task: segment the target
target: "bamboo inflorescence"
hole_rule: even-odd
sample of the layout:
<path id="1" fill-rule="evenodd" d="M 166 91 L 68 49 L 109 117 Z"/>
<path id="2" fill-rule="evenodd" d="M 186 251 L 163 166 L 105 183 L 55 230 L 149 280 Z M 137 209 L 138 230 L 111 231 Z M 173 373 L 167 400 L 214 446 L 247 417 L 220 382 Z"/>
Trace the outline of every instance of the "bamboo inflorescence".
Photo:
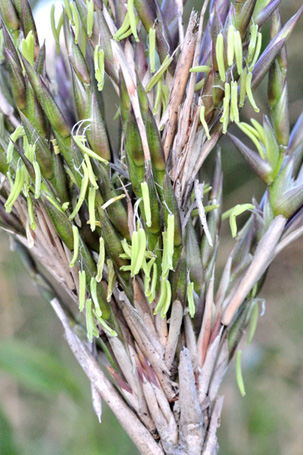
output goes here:
<path id="1" fill-rule="evenodd" d="M 57 24 L 53 6 L 50 17 L 56 50 L 56 84 L 50 80 L 46 67 L 48 48 L 40 43 L 28 0 L 5 0 L 0 3 L 0 174 L 0 226 L 15 237 L 18 249 L 33 279 L 62 322 L 68 343 L 92 384 L 93 404 L 100 420 L 101 399 L 106 400 L 143 454 L 217 454 L 216 432 L 222 405 L 217 391 L 230 361 L 236 351 L 236 378 L 241 394 L 245 395 L 239 344 L 248 326 L 250 341 L 253 337 L 259 314 L 259 293 L 267 267 L 279 251 L 299 235 L 302 200 L 301 169 L 301 125 L 299 120 L 290 134 L 288 106 L 286 42 L 301 14 L 301 9 L 282 28 L 277 0 L 211 1 L 207 19 L 208 0 L 204 2 L 200 14 L 192 12 L 184 31 L 181 1 L 122 1 L 64 0 L 62 13 Z M 223 178 L 218 140 L 226 132 L 252 169 L 266 185 L 263 200 L 239 204 L 222 214 Z M 236 244 L 226 263 L 217 290 L 214 283 L 221 222 L 228 218 Z M 269 114 L 247 120 L 241 112 L 246 100 L 255 114 L 261 111 L 252 93 L 267 75 Z M 41 262 L 77 304 L 69 310 L 38 271 L 31 255 Z M 115 134 L 106 123 L 107 91 L 118 101 Z M 215 147 L 213 175 L 202 183 L 200 171 L 206 159 Z M 263 25 L 271 16 L 271 35 L 269 45 L 262 51 Z M 239 231 L 236 217 L 247 213 L 247 221 Z M 227 133 L 232 122 L 238 126 L 239 136 Z M 252 143 L 252 149 L 243 141 L 246 135 Z"/>

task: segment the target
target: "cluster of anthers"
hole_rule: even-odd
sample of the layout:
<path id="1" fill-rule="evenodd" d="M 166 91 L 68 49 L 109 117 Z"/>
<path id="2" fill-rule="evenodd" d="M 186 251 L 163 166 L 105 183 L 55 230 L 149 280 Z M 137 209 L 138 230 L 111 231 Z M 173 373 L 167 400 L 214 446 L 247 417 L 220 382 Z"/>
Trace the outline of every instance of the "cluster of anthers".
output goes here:
<path id="1" fill-rule="evenodd" d="M 216 55 L 216 59 L 220 80 L 224 83 L 224 88 L 219 86 L 224 92 L 222 114 L 219 121 L 223 124 L 223 134 L 226 134 L 229 121 L 234 122 L 240 125 L 239 112 L 239 107 L 243 107 L 246 96 L 256 112 L 260 112 L 256 104 L 253 96 L 251 87 L 252 77 L 252 71 L 257 60 L 260 54 L 262 42 L 262 35 L 258 30 L 257 24 L 252 24 L 250 28 L 250 39 L 248 47 L 248 53 L 245 60 L 246 64 L 243 68 L 243 48 L 242 39 L 239 31 L 231 24 L 228 29 L 226 38 L 223 33 L 219 33 L 217 37 L 215 51 Z M 204 116 L 209 112 L 205 112 L 205 106 L 200 106 L 200 120 L 205 130 L 208 141 L 210 137 L 209 127 Z M 202 72 L 208 74 L 212 68 L 208 66 L 204 65 L 191 68 L 190 72 Z M 205 78 L 197 83 L 197 90 L 202 88 L 205 82 Z M 230 82 L 226 82 L 227 78 L 226 68 L 228 64 L 230 77 Z M 235 72 L 239 77 L 239 84 L 234 78 Z M 241 130 L 245 124 L 241 122 Z"/>

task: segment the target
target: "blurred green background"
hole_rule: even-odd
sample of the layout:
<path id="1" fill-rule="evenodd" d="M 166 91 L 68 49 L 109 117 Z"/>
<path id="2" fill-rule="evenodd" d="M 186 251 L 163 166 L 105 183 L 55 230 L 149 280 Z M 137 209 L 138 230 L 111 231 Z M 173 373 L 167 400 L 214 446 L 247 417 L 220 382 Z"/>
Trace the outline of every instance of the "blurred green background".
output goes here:
<path id="1" fill-rule="evenodd" d="M 8 235 L 0 231 L 0 443 L 0 455 L 137 455 L 137 451 L 105 405 L 100 425 L 92 409 L 89 383 L 66 345 L 61 326 L 51 308 L 42 300 L 20 263 L 15 252 L 10 251 Z M 242 399 L 235 382 L 234 361 L 230 367 L 220 391 L 225 397 L 221 426 L 219 433 L 220 455 L 302 455 L 302 242 L 298 240 L 276 258 L 270 269 L 261 296 L 266 299 L 266 313 L 260 319 L 255 337 L 251 345 L 244 347 L 242 360 L 245 385 L 247 394 Z M 249 202 L 253 195 L 259 200 L 264 190 L 263 186 L 257 181 L 228 141 L 224 139 L 221 144 L 223 153 L 225 209 L 239 202 Z M 290 65 L 288 74 L 291 122 L 295 123 L 302 107 L 302 31 L 299 23 L 288 43 L 288 54 Z M 222 267 L 233 244 L 227 223 L 223 227 L 218 267 Z M 254 96 L 262 110 L 257 119 L 261 121 L 262 112 L 267 113 L 265 94 L 267 89 L 265 81 Z M 298 0 L 283 2 L 283 23 L 301 6 Z M 242 118 L 249 118 L 254 114 L 251 108 L 247 107 L 243 110 Z M 204 168 L 207 176 L 212 162 L 212 155 Z M 197 0 L 197 7 L 202 3 Z"/>

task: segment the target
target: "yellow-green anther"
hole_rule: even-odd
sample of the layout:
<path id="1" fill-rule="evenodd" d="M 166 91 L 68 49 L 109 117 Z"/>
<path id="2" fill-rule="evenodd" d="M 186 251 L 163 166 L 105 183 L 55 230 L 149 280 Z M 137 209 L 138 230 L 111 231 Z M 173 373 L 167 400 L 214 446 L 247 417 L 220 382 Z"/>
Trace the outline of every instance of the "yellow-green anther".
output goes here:
<path id="1" fill-rule="evenodd" d="M 105 259 L 105 248 L 104 241 L 103 237 L 100 237 L 99 240 L 99 254 L 97 266 L 97 271 L 96 280 L 98 283 L 102 280 L 104 263 Z"/>
<path id="2" fill-rule="evenodd" d="M 128 12 L 127 12 L 121 27 L 119 29 L 114 36 L 114 39 L 118 41 L 120 40 L 121 35 L 122 35 L 129 29 L 130 25 L 129 15 Z"/>
<path id="3" fill-rule="evenodd" d="M 232 208 L 228 210 L 222 214 L 222 220 L 224 220 L 226 219 L 233 214 L 237 216 L 243 213 L 247 210 L 254 209 L 254 207 L 252 204 L 246 203 L 248 204 L 238 204 Z"/>
<path id="4" fill-rule="evenodd" d="M 116 331 L 112 329 L 111 328 L 104 319 L 96 314 L 96 311 L 93 310 L 93 312 L 97 320 L 105 331 L 107 331 L 111 336 L 116 337 L 117 335 Z"/>
<path id="5" fill-rule="evenodd" d="M 213 205 L 208 205 L 204 207 L 205 211 L 205 213 L 208 213 L 216 209 L 221 205 L 219 204 L 211 204 Z M 194 209 L 191 213 L 191 217 L 193 218 L 199 215 L 198 209 Z"/>
<path id="6" fill-rule="evenodd" d="M 162 88 L 162 99 L 163 111 L 165 111 L 167 107 L 168 103 L 169 95 L 169 90 L 167 86 L 165 85 L 163 85 Z"/>
<path id="7" fill-rule="evenodd" d="M 61 29 L 63 26 L 64 20 L 64 16 L 63 12 L 62 12 L 59 18 L 57 27 L 58 43 L 60 39 L 60 35 Z"/>
<path id="8" fill-rule="evenodd" d="M 59 56 L 60 50 L 60 32 L 63 24 L 64 18 L 63 12 L 62 14 L 61 14 L 58 22 L 58 26 L 56 28 L 55 19 L 55 5 L 52 5 L 50 13 L 51 27 L 53 35 L 55 40 L 56 46 L 56 51 Z"/>
<path id="9" fill-rule="evenodd" d="M 237 215 L 233 214 L 229 217 L 229 222 L 232 235 L 232 236 L 234 239 L 237 235 L 237 231 L 236 216 Z"/>
<path id="10" fill-rule="evenodd" d="M 115 197 L 113 197 L 106 201 L 101 207 L 104 211 L 108 206 L 109 206 L 114 203 L 120 200 L 125 198 L 126 196 L 125 194 L 121 194 Z"/>
<path id="11" fill-rule="evenodd" d="M 147 93 L 152 89 L 157 82 L 161 79 L 163 75 L 170 65 L 173 60 L 173 57 L 169 57 L 169 55 L 167 55 L 163 62 L 161 66 L 158 70 L 153 76 L 148 83 L 145 89 Z"/>
<path id="12" fill-rule="evenodd" d="M 254 336 L 256 330 L 258 319 L 259 311 L 259 307 L 257 302 L 255 302 L 254 305 L 251 317 L 251 319 L 248 336 L 247 340 L 247 344 L 249 344 L 252 340 Z"/>
<path id="13" fill-rule="evenodd" d="M 41 172 L 40 167 L 37 161 L 34 161 L 33 164 L 35 175 L 35 199 L 37 199 L 40 197 L 41 187 Z"/>
<path id="14" fill-rule="evenodd" d="M 94 232 L 96 227 L 95 206 L 96 193 L 96 189 L 95 187 L 91 187 L 89 188 L 88 201 L 89 217 L 89 221 L 90 227 L 92 232 Z"/>
<path id="15" fill-rule="evenodd" d="M 29 196 L 30 182 L 29 174 L 27 173 L 25 173 L 24 185 L 23 186 L 22 191 L 24 196 L 27 197 Z"/>
<path id="16" fill-rule="evenodd" d="M 257 148 L 258 151 L 261 158 L 264 159 L 265 159 L 265 153 L 261 145 L 261 144 L 254 133 L 252 131 L 250 126 L 243 122 L 239 122 L 241 123 L 238 123 L 239 128 L 250 138 Z"/>
<path id="17" fill-rule="evenodd" d="M 229 120 L 229 114 L 230 94 L 230 84 L 226 82 L 225 85 L 225 96 L 223 102 L 223 112 L 221 117 L 219 121 L 223 123 L 223 134 L 226 134 Z"/>
<path id="18" fill-rule="evenodd" d="M 27 136 L 23 136 L 23 147 L 25 155 L 28 159 L 30 161 L 33 163 L 35 159 L 36 144 L 29 144 L 28 141 Z"/>
<path id="19" fill-rule="evenodd" d="M 87 167 L 83 162 L 82 164 L 83 174 L 83 178 L 81 182 L 81 186 L 78 201 L 72 213 L 69 217 L 70 220 L 74 219 L 76 215 L 80 209 L 84 201 L 88 185 L 89 178 L 88 173 Z"/>
<path id="20" fill-rule="evenodd" d="M 151 212 L 150 199 L 149 190 L 147 182 L 142 182 L 141 185 L 142 196 L 144 208 L 144 210 L 146 222 L 147 227 L 151 227 Z"/>
<path id="21" fill-rule="evenodd" d="M 119 40 L 122 40 L 128 37 L 133 34 L 132 31 L 132 30 L 130 27 L 125 33 L 119 36 Z M 139 21 L 139 17 L 137 15 L 136 17 L 136 25 L 137 25 Z"/>
<path id="22" fill-rule="evenodd" d="M 250 103 L 256 112 L 259 112 L 260 110 L 257 106 L 253 97 L 253 96 L 251 88 L 252 74 L 250 71 L 247 75 L 246 80 L 246 92 Z"/>
<path id="23" fill-rule="evenodd" d="M 108 279 L 107 298 L 107 302 L 110 302 L 112 297 L 112 294 L 114 286 L 116 279 L 115 270 L 114 272 L 113 262 L 109 259 L 107 260 L 108 274 Z"/>
<path id="24" fill-rule="evenodd" d="M 132 255 L 132 250 L 126 239 L 124 239 L 121 241 L 122 247 L 123 249 L 127 257 L 127 258 L 131 259 Z"/>
<path id="25" fill-rule="evenodd" d="M 205 131 L 207 139 L 209 140 L 210 138 L 210 134 L 208 125 L 205 119 L 205 106 L 201 106 L 200 109 L 200 120 L 203 127 Z"/>
<path id="26" fill-rule="evenodd" d="M 226 80 L 225 73 L 224 53 L 224 38 L 221 32 L 217 37 L 216 44 L 216 58 L 219 72 L 221 80 L 224 82 Z"/>
<path id="27" fill-rule="evenodd" d="M 202 79 L 198 82 L 195 84 L 195 86 L 194 90 L 197 91 L 201 90 L 205 83 L 205 78 Z"/>
<path id="28" fill-rule="evenodd" d="M 190 317 L 192 317 L 193 318 L 195 314 L 195 307 L 193 295 L 194 289 L 194 283 L 192 282 L 188 282 L 187 285 L 187 296 L 189 311 Z"/>
<path id="29" fill-rule="evenodd" d="M 28 197 L 29 193 L 30 185 L 30 181 L 29 176 L 27 172 L 25 172 L 24 179 L 24 183 L 22 188 L 22 192 L 25 197 Z"/>
<path id="30" fill-rule="evenodd" d="M 151 73 L 154 73 L 155 71 L 155 60 L 156 40 L 156 31 L 152 26 L 149 30 L 149 53 L 150 69 Z"/>
<path id="31" fill-rule="evenodd" d="M 139 42 L 139 40 L 137 32 L 137 26 L 134 8 L 134 0 L 128 0 L 127 5 L 130 23 L 130 27 L 136 41 Z"/>
<path id="32" fill-rule="evenodd" d="M 150 251 L 145 251 L 145 258 L 148 259 L 156 258 L 157 256 L 155 254 Z"/>
<path id="33" fill-rule="evenodd" d="M 174 215 L 168 215 L 167 230 L 162 234 L 163 236 L 163 244 L 162 267 L 162 275 L 163 277 L 167 277 L 169 272 L 169 270 L 173 270 L 173 264 L 174 244 Z M 173 217 L 173 218 L 168 218 L 170 217 L 168 216 Z"/>
<path id="34" fill-rule="evenodd" d="M 197 66 L 190 68 L 189 72 L 190 71 L 192 73 L 204 72 L 208 74 L 210 72 L 211 68 L 210 66 L 206 65 L 199 65 L 201 66 Z"/>
<path id="35" fill-rule="evenodd" d="M 68 18 L 71 22 L 73 26 L 75 25 L 74 22 L 72 13 L 70 5 L 71 2 L 68 0 L 64 0 L 64 4 L 65 12 Z"/>
<path id="36" fill-rule="evenodd" d="M 259 140 L 261 140 L 260 134 L 259 131 L 258 131 L 252 126 L 243 122 L 243 125 L 246 130 L 250 133 L 251 133 Z"/>
<path id="37" fill-rule="evenodd" d="M 205 184 L 203 190 L 203 195 L 207 194 L 212 190 L 212 186 L 209 184 Z"/>
<path id="38" fill-rule="evenodd" d="M 83 153 L 84 154 L 88 154 L 90 157 L 102 162 L 102 163 L 107 164 L 108 164 L 108 161 L 97 154 L 87 147 L 85 146 L 83 142 L 86 139 L 82 136 L 73 136 L 74 141 Z"/>
<path id="39" fill-rule="evenodd" d="M 260 54 L 262 43 L 262 34 L 260 33 L 258 33 L 257 43 L 254 55 L 249 67 L 249 71 L 252 71 L 257 61 Z"/>
<path id="40" fill-rule="evenodd" d="M 130 26 L 130 22 L 128 10 L 127 12 L 124 19 L 122 24 L 120 28 L 116 33 L 114 37 L 115 39 L 120 36 L 124 34 L 129 28 Z"/>
<path id="41" fill-rule="evenodd" d="M 52 139 L 50 142 L 52 143 L 54 152 L 56 154 L 60 154 L 60 149 L 59 147 L 56 139 Z"/>
<path id="42" fill-rule="evenodd" d="M 150 302 L 151 304 L 155 297 L 155 293 L 157 281 L 157 264 L 155 263 L 153 264 L 152 273 L 152 278 L 151 282 L 150 293 L 148 297 L 149 304 Z"/>
<path id="43" fill-rule="evenodd" d="M 102 314 L 102 313 L 98 299 L 97 292 L 97 282 L 95 278 L 93 277 L 92 276 L 90 283 L 90 293 L 94 304 L 95 310 L 97 315 L 101 316 Z"/>
<path id="44" fill-rule="evenodd" d="M 51 7 L 50 14 L 51 27 L 54 39 L 55 39 L 57 53 L 59 53 L 60 48 L 59 43 L 59 39 L 55 22 L 55 6 L 54 3 Z"/>
<path id="45" fill-rule="evenodd" d="M 35 159 L 36 147 L 36 144 L 29 144 L 28 149 L 28 158 L 32 163 Z"/>
<path id="46" fill-rule="evenodd" d="M 90 160 L 90 157 L 86 154 L 84 155 L 86 164 L 88 170 L 89 180 L 94 188 L 97 189 L 98 189 L 98 185 L 96 181 L 97 179 L 97 178 L 94 173 L 92 167 Z"/>
<path id="47" fill-rule="evenodd" d="M 229 66 L 232 66 L 234 61 L 234 37 L 235 29 L 233 25 L 231 24 L 228 29 L 227 38 L 227 62 Z"/>
<path id="48" fill-rule="evenodd" d="M 69 265 L 72 268 L 77 260 L 79 252 L 79 231 L 77 227 L 78 226 L 73 225 L 72 227 L 73 237 L 73 256 Z"/>
<path id="49" fill-rule="evenodd" d="M 258 29 L 258 25 L 251 25 L 250 30 L 250 40 L 248 48 L 248 55 L 246 60 L 248 65 L 249 64 L 250 64 L 256 48 L 257 37 Z"/>
<path id="50" fill-rule="evenodd" d="M 171 298 L 172 294 L 170 281 L 166 279 L 165 284 L 166 290 L 166 294 L 165 298 L 161 311 L 161 318 L 165 318 L 168 311 L 170 307 L 171 302 Z"/>
<path id="51" fill-rule="evenodd" d="M 33 67 L 34 63 L 35 41 L 34 36 L 32 31 L 30 31 L 25 39 L 22 40 L 21 44 L 21 48 L 23 56 L 27 59 Z"/>
<path id="52" fill-rule="evenodd" d="M 240 94 L 239 103 L 239 107 L 243 107 L 246 95 L 246 85 L 247 69 L 248 68 L 244 67 L 240 75 Z"/>
<path id="53" fill-rule="evenodd" d="M 7 162 L 10 163 L 13 157 L 14 143 L 20 138 L 25 136 L 25 134 L 24 129 L 20 124 L 10 136 L 10 138 L 7 150 L 6 157 Z"/>
<path id="54" fill-rule="evenodd" d="M 93 31 L 94 13 L 94 1 L 92 0 L 87 0 L 86 4 L 87 6 L 87 33 L 88 37 L 91 37 Z"/>
<path id="55" fill-rule="evenodd" d="M 63 210 L 64 211 L 66 211 L 69 207 L 70 202 L 67 202 L 63 203 L 61 207 Z"/>
<path id="56" fill-rule="evenodd" d="M 148 297 L 150 295 L 150 291 L 149 287 L 150 281 L 151 280 L 149 275 L 145 272 L 144 281 L 144 292 L 146 297 Z M 143 269 L 144 271 L 146 268 L 146 266 L 144 266 Z"/>
<path id="57" fill-rule="evenodd" d="M 237 90 L 238 92 L 238 85 L 236 81 L 232 81 L 231 84 L 231 98 L 230 115 L 230 119 L 231 121 L 235 121 L 237 124 L 239 121 L 239 117 L 238 102 L 238 98 L 237 100 L 238 95 Z"/>
<path id="58" fill-rule="evenodd" d="M 164 231 L 162 234 L 163 240 L 163 244 L 162 263 L 161 262 L 162 275 L 163 277 L 167 277 L 169 272 L 170 267 L 168 259 L 168 254 L 167 247 L 168 249 L 167 235 L 167 231 Z"/>
<path id="59" fill-rule="evenodd" d="M 230 96 L 230 84 L 226 82 L 225 85 L 225 96 L 223 102 L 223 113 L 222 117 L 224 117 L 227 112 L 229 116 L 229 112 Z"/>
<path id="60" fill-rule="evenodd" d="M 101 91 L 102 91 L 104 84 L 104 53 L 103 49 L 100 49 L 98 53 L 98 66 L 99 72 L 100 74 L 98 75 L 99 79 L 97 79 L 98 83 L 98 90 Z"/>
<path id="61" fill-rule="evenodd" d="M 14 182 L 11 175 L 10 169 L 8 169 L 6 176 L 9 183 L 10 189 L 11 190 L 13 188 Z"/>
<path id="62" fill-rule="evenodd" d="M 256 130 L 258 134 L 258 140 L 259 138 L 264 145 L 266 143 L 265 132 L 263 126 L 256 120 L 252 118 L 250 120 L 253 126 Z"/>
<path id="63" fill-rule="evenodd" d="M 75 26 L 74 30 L 75 36 L 75 44 L 79 44 L 78 43 L 80 36 L 80 21 L 76 7 L 75 3 L 74 2 L 70 2 L 71 12 L 72 10 L 73 19 Z"/>
<path id="64" fill-rule="evenodd" d="M 239 31 L 235 31 L 234 34 L 234 51 L 237 68 L 238 74 L 241 75 L 242 71 L 242 64 L 243 56 L 242 41 L 241 36 Z"/>
<path id="65" fill-rule="evenodd" d="M 8 199 L 11 197 L 11 193 L 14 186 L 14 181 L 12 177 L 10 168 L 8 168 L 7 177 L 7 178 L 9 182 L 10 189 L 10 193 Z M 15 182 L 17 177 L 17 176 L 20 172 L 20 170 L 19 165 L 16 170 L 15 177 Z"/>
<path id="66" fill-rule="evenodd" d="M 167 230 L 166 235 L 167 233 L 166 237 L 167 247 L 166 249 L 167 253 L 167 258 L 168 270 L 166 274 L 167 275 L 169 270 L 173 270 L 173 251 L 169 251 L 170 246 L 171 242 L 169 239 L 169 235 Z"/>
<path id="67" fill-rule="evenodd" d="M 25 156 L 32 162 L 34 159 L 33 155 L 29 156 L 29 144 L 26 134 L 23 138 L 23 148 Z"/>
<path id="68" fill-rule="evenodd" d="M 237 384 L 239 388 L 242 397 L 246 395 L 243 379 L 242 375 L 241 364 L 241 356 L 242 352 L 243 351 L 239 350 L 236 355 L 236 378 Z"/>
<path id="69" fill-rule="evenodd" d="M 68 168 L 66 168 L 65 171 L 66 173 L 69 177 L 71 181 L 72 182 L 74 183 L 72 184 L 78 185 L 77 181 L 72 171 Z"/>
<path id="70" fill-rule="evenodd" d="M 127 265 L 126 266 L 122 266 L 121 265 L 120 270 L 126 272 L 131 272 L 131 265 Z"/>
<path id="71" fill-rule="evenodd" d="M 155 258 L 151 258 L 147 264 L 145 260 L 143 262 L 143 268 L 142 266 L 145 275 L 144 279 L 145 293 L 146 297 L 150 295 L 149 283 L 150 285 L 151 278 L 150 276 L 152 267 L 155 261 Z"/>
<path id="72" fill-rule="evenodd" d="M 156 306 L 154 311 L 154 315 L 156 315 L 160 310 L 163 306 L 165 302 L 166 298 L 167 287 L 166 284 L 167 279 L 166 278 L 162 276 L 161 278 L 160 293 L 157 305 Z"/>
<path id="73" fill-rule="evenodd" d="M 63 209 L 57 202 L 50 194 L 44 194 L 44 196 L 56 209 L 62 213 L 64 213 L 64 210 Z"/>
<path id="74" fill-rule="evenodd" d="M 155 115 L 157 114 L 160 103 L 162 96 L 162 88 L 163 84 L 161 79 L 157 84 L 157 88 L 156 93 L 154 106 L 153 110 L 153 114 Z"/>
<path id="75" fill-rule="evenodd" d="M 145 230 L 141 228 L 141 229 L 138 230 L 138 252 L 135 263 L 134 274 L 131 273 L 132 278 L 134 275 L 138 274 L 142 266 L 142 264 L 144 260 L 146 248 L 146 237 Z"/>
<path id="76" fill-rule="evenodd" d="M 79 269 L 79 308 L 80 312 L 82 312 L 84 308 L 85 304 L 86 292 L 86 274 L 84 270 L 80 271 Z"/>
<path id="77" fill-rule="evenodd" d="M 229 216 L 229 220 L 232 236 L 234 238 L 235 238 L 237 234 L 237 230 L 236 217 L 241 214 L 248 210 L 254 210 L 254 205 L 250 204 L 237 204 L 236 206 L 228 210 L 222 214 L 222 220 L 226 220 Z"/>
<path id="78" fill-rule="evenodd" d="M 139 251 L 139 235 L 138 231 L 134 231 L 132 235 L 132 241 L 131 260 L 131 276 L 133 277 L 135 274 L 135 270 L 136 262 Z"/>
<path id="79" fill-rule="evenodd" d="M 10 163 L 12 159 L 13 156 L 14 144 L 12 141 L 9 141 L 9 143 L 6 154 L 6 159 L 7 163 Z"/>
<path id="80" fill-rule="evenodd" d="M 29 194 L 27 197 L 27 202 L 28 212 L 30 223 L 30 228 L 33 230 L 35 230 L 36 226 L 34 214 L 33 207 L 33 203 L 31 198 Z"/>
<path id="81" fill-rule="evenodd" d="M 25 174 L 26 170 L 24 165 L 21 165 L 23 166 L 17 168 L 16 173 L 15 181 L 12 188 L 11 187 L 11 192 L 5 204 L 5 208 L 7 213 L 10 213 L 14 204 L 21 192 L 24 184 L 25 178 Z"/>
<path id="82" fill-rule="evenodd" d="M 98 84 L 98 89 L 100 92 L 103 88 L 104 84 L 104 52 L 102 48 L 101 50 L 99 45 L 99 44 L 95 46 L 94 53 L 94 61 L 95 79 L 97 80 Z"/>
<path id="83" fill-rule="evenodd" d="M 90 342 L 92 342 L 94 336 L 97 337 L 99 336 L 99 333 L 95 325 L 95 323 L 92 308 L 92 301 L 93 300 L 89 299 L 86 302 L 86 322 L 87 332 L 87 336 Z"/>
<path id="84" fill-rule="evenodd" d="M 167 244 L 168 244 L 167 248 L 168 256 L 172 258 L 174 251 L 174 214 L 168 214 L 167 221 Z"/>

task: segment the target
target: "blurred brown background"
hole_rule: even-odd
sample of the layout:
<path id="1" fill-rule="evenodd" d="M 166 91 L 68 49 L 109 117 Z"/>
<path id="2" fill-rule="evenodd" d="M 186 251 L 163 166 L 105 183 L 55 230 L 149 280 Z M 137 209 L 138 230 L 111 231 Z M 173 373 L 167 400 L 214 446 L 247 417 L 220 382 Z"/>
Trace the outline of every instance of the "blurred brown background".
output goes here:
<path id="1" fill-rule="evenodd" d="M 91 406 L 89 383 L 70 352 L 65 342 L 62 329 L 51 308 L 41 299 L 14 252 L 10 252 L 8 235 L 0 231 L 0 450 L 2 455 L 137 455 L 137 451 L 119 426 L 111 413 L 105 407 L 101 426 L 97 421 Z M 302 454 L 302 272 L 302 244 L 299 240 L 278 256 L 270 269 L 261 296 L 266 299 L 266 313 L 259 320 L 257 332 L 251 345 L 244 347 L 242 361 L 244 378 L 247 395 L 241 399 L 235 380 L 233 361 L 220 390 L 225 396 L 221 427 L 219 431 L 220 455 L 298 455 Z M 249 202 L 253 195 L 259 200 L 264 190 L 263 186 L 257 181 L 228 141 L 224 139 L 221 144 L 225 177 L 225 206 L 228 208 L 239 202 Z M 302 29 L 299 23 L 288 43 L 288 55 L 290 64 L 288 73 L 291 120 L 294 124 L 302 108 Z M 233 243 L 227 223 L 223 226 L 223 236 L 220 246 L 219 268 L 224 262 Z M 283 24 L 300 7 L 300 0 L 282 1 Z M 266 81 L 255 95 L 262 112 L 268 113 L 265 101 Z M 250 118 L 254 113 L 248 106 L 242 113 L 242 118 Z M 211 164 L 206 162 L 206 175 Z M 261 120 L 261 112 L 256 119 Z M 197 7 L 202 3 L 197 0 Z"/>

